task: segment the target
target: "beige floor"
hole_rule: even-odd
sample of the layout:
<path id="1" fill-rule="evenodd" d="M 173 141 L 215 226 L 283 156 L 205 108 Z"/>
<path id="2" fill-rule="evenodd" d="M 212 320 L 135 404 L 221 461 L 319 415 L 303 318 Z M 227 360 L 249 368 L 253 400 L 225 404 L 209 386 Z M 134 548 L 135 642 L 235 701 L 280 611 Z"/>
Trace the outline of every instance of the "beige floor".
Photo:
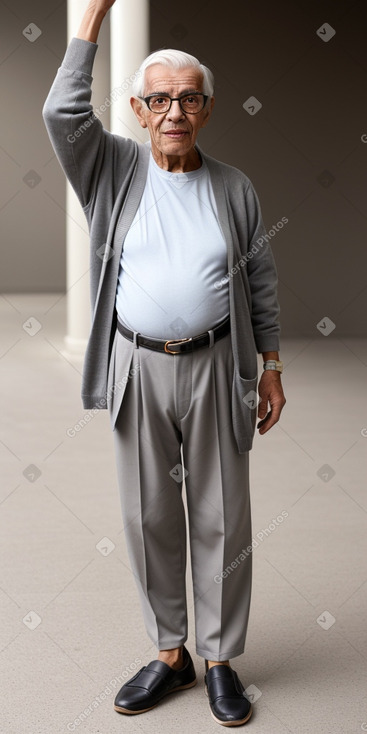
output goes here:
<path id="1" fill-rule="evenodd" d="M 113 711 L 113 695 L 134 669 L 154 658 L 155 650 L 146 636 L 124 543 L 110 429 L 106 412 L 97 413 L 79 432 L 73 427 L 85 416 L 79 396 L 81 363 L 62 354 L 65 323 L 65 298 L 47 295 L 8 295 L 0 298 L 1 329 L 0 376 L 2 387 L 0 449 L 2 479 L 0 501 L 1 574 L 0 603 L 1 732 L 9 734 L 59 734 L 70 731 L 107 734 L 122 732 L 150 734 L 221 731 L 210 715 L 203 687 L 203 661 L 195 655 L 191 590 L 188 586 L 191 633 L 187 644 L 197 665 L 198 685 L 190 691 L 174 694 L 154 710 L 138 717 L 125 717 Z M 316 328 L 314 339 L 283 340 L 284 384 L 288 400 L 282 422 L 265 437 L 257 436 L 251 458 L 253 529 L 255 539 L 253 596 L 246 653 L 232 662 L 245 685 L 254 696 L 254 714 L 246 729 L 254 734 L 356 734 L 367 729 L 367 637 L 366 614 L 367 586 L 367 507 L 366 488 L 367 409 L 366 388 L 367 342 L 321 335 Z M 289 513 L 281 524 L 264 531 L 281 512 Z"/>

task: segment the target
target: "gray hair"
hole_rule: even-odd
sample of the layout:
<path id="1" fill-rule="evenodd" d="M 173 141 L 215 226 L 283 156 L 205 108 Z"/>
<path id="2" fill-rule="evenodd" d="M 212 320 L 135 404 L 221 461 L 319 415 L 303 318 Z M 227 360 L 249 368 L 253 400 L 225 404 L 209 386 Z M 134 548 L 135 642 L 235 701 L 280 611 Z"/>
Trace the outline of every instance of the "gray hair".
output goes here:
<path id="1" fill-rule="evenodd" d="M 184 68 L 190 66 L 200 70 L 203 76 L 203 93 L 211 97 L 214 91 L 214 77 L 209 68 L 199 62 L 197 58 L 183 51 L 174 49 L 163 49 L 154 52 L 147 57 L 142 63 L 132 85 L 132 92 L 135 97 L 144 96 L 145 78 L 145 70 L 154 64 L 162 64 L 177 69 Z"/>

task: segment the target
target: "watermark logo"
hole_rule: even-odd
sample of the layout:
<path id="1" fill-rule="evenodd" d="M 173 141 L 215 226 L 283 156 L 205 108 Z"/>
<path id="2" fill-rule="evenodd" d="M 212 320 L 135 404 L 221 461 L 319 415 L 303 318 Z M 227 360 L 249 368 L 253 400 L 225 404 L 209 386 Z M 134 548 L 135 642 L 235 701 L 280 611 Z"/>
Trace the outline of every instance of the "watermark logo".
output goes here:
<path id="1" fill-rule="evenodd" d="M 27 40 L 32 43 L 36 41 L 40 36 L 42 33 L 41 29 L 34 23 L 32 22 L 29 24 L 23 29 L 22 33 Z"/>
<path id="2" fill-rule="evenodd" d="M 113 693 L 116 688 L 125 682 L 127 678 L 131 677 L 135 672 L 138 666 L 142 662 L 140 658 L 135 658 L 135 660 L 123 671 L 121 675 L 111 679 L 104 689 L 91 701 L 89 705 L 84 708 L 74 720 L 69 722 L 66 727 L 68 731 L 73 732 L 92 715 L 95 710 Z"/>
<path id="3" fill-rule="evenodd" d="M 189 472 L 180 464 L 177 464 L 169 473 L 172 478 L 178 483 L 182 482 L 184 478 L 188 475 Z"/>
<path id="4" fill-rule="evenodd" d="M 328 42 L 336 33 L 335 29 L 328 23 L 325 23 L 317 29 L 316 33 L 324 42 Z"/>
<path id="5" fill-rule="evenodd" d="M 28 187 L 32 189 L 36 187 L 40 182 L 42 180 L 38 173 L 35 170 L 31 169 L 25 175 L 22 180 Z"/>
<path id="6" fill-rule="evenodd" d="M 96 250 L 96 253 L 99 258 L 104 262 L 108 261 L 113 257 L 115 253 L 114 249 L 110 247 L 109 243 L 105 243 Z"/>
<path id="7" fill-rule="evenodd" d="M 260 396 L 259 395 L 256 391 L 251 390 L 242 399 L 245 404 L 252 410 L 256 408 L 261 400 Z"/>
<path id="8" fill-rule="evenodd" d="M 174 321 L 169 324 L 169 325 L 173 330 L 178 339 L 183 338 L 184 338 L 185 333 L 186 335 L 189 331 L 189 327 L 187 323 L 181 317 L 177 317 Z"/>
<path id="9" fill-rule="evenodd" d="M 240 271 L 242 267 L 246 266 L 249 260 L 250 260 L 259 252 L 260 248 L 267 244 L 276 233 L 286 225 L 289 221 L 287 217 L 282 217 L 282 219 L 272 226 L 265 234 L 258 238 L 245 255 L 241 258 L 221 280 L 214 283 L 214 287 L 218 290 L 227 285 L 231 279 Z"/>
<path id="10" fill-rule="evenodd" d="M 170 177 L 169 178 L 170 183 L 176 187 L 174 188 L 180 189 L 186 184 L 189 179 L 187 175 L 184 173 L 172 173 Z"/>
<path id="11" fill-rule="evenodd" d="M 240 552 L 238 556 L 220 573 L 214 576 L 213 579 L 216 584 L 220 584 L 237 568 L 248 558 L 255 548 L 267 537 L 276 530 L 276 529 L 289 515 L 288 511 L 284 511 L 271 521 L 267 527 L 259 531 L 253 539 L 252 537 L 252 543 Z"/>
<path id="12" fill-rule="evenodd" d="M 110 94 L 99 107 L 94 109 L 89 118 L 77 128 L 74 132 L 69 134 L 66 138 L 68 142 L 73 144 L 79 138 L 83 135 L 83 134 L 111 105 L 114 102 L 128 90 L 134 82 L 142 73 L 138 70 L 124 80 L 120 86 L 113 89 Z"/>
<path id="13" fill-rule="evenodd" d="M 107 556 L 115 549 L 115 545 L 109 538 L 105 537 L 104 537 L 95 545 L 96 549 L 100 552 L 102 556 L 106 557 Z"/>
<path id="14" fill-rule="evenodd" d="M 69 438 L 73 438 L 78 433 L 89 423 L 101 409 L 105 409 L 110 398 L 128 382 L 128 380 L 135 376 L 140 370 L 140 364 L 136 363 L 122 378 L 115 383 L 107 390 L 106 397 L 99 400 L 94 408 L 90 409 L 74 426 L 67 429 L 66 433 Z"/>
<path id="15" fill-rule="evenodd" d="M 22 472 L 24 476 L 30 483 L 34 483 L 40 477 L 42 472 L 41 471 L 36 465 L 30 464 L 25 468 L 23 472 Z"/>
<path id="16" fill-rule="evenodd" d="M 35 317 L 31 316 L 22 324 L 22 327 L 26 333 L 30 336 L 34 336 L 41 330 L 42 326 L 42 325 Z"/>
<path id="17" fill-rule="evenodd" d="M 334 624 L 336 621 L 335 617 L 328 611 L 326 609 L 316 620 L 320 627 L 325 630 L 329 630 Z"/>
<path id="18" fill-rule="evenodd" d="M 324 318 L 320 320 L 316 326 L 316 327 L 320 332 L 323 336 L 327 336 L 336 328 L 336 324 L 327 316 L 324 317 Z"/>
<path id="19" fill-rule="evenodd" d="M 256 685 L 252 684 L 246 688 L 245 691 L 245 697 L 252 703 L 254 703 L 261 697 L 262 693 L 260 689 L 259 689 Z"/>
<path id="20" fill-rule="evenodd" d="M 317 177 L 317 180 L 323 188 L 329 188 L 335 180 L 335 178 L 331 172 L 325 169 L 325 170 L 320 173 Z"/>
<path id="21" fill-rule="evenodd" d="M 26 627 L 27 626 L 32 631 L 38 627 L 42 620 L 41 617 L 34 611 L 32 610 L 28 612 L 28 613 L 22 620 Z"/>
<path id="22" fill-rule="evenodd" d="M 330 481 L 335 475 L 335 471 L 330 465 L 326 464 L 325 464 L 317 471 L 317 475 L 326 483 Z"/>
<path id="23" fill-rule="evenodd" d="M 256 115 L 258 111 L 262 108 L 262 105 L 260 101 L 254 96 L 250 96 L 242 105 L 248 114 L 252 116 Z"/>

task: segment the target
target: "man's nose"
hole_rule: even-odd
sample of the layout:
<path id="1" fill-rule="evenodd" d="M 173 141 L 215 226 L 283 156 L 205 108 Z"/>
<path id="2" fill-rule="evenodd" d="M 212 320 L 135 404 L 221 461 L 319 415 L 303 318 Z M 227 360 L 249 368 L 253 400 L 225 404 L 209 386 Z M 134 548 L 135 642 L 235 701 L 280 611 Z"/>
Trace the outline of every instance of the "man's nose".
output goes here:
<path id="1" fill-rule="evenodd" d="M 167 114 L 168 119 L 170 119 L 173 121 L 177 121 L 184 118 L 184 114 L 181 108 L 178 100 L 176 100 L 171 102 L 171 107 Z"/>

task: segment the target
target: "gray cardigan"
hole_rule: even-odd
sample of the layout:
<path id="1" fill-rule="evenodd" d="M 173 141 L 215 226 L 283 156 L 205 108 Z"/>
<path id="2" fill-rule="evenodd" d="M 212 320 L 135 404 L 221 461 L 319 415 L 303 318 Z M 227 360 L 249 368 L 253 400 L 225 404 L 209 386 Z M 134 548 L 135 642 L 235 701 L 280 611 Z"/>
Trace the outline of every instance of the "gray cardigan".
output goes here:
<path id="1" fill-rule="evenodd" d="M 90 103 L 93 64 L 98 45 L 78 38 L 72 38 L 44 105 L 43 116 L 50 139 L 58 159 L 80 202 L 87 220 L 90 234 L 90 272 L 92 325 L 84 362 L 82 386 L 82 401 L 85 409 L 106 408 L 108 371 L 116 324 L 115 300 L 120 261 L 124 239 L 136 212 L 144 189 L 151 147 L 108 132 L 94 113 Z M 232 422 L 239 453 L 251 450 L 256 421 L 256 410 L 246 396 L 257 388 L 257 352 L 279 350 L 279 308 L 277 298 L 277 272 L 262 219 L 258 199 L 251 182 L 242 172 L 207 155 L 196 145 L 208 167 L 218 209 L 219 220 L 227 243 L 231 333 L 234 368 L 232 391 Z"/>

